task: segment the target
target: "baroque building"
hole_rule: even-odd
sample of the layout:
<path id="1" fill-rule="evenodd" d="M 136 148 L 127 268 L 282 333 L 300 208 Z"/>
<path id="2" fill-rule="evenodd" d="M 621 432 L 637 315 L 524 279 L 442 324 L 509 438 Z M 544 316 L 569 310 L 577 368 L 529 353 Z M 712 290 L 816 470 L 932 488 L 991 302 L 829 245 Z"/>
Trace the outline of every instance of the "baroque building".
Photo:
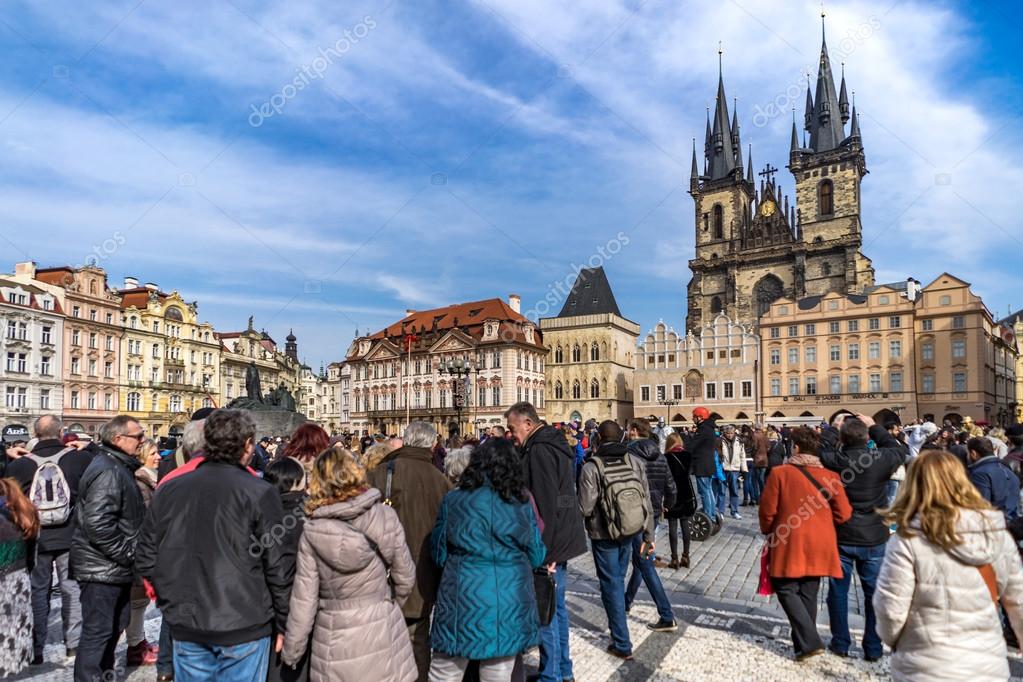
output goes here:
<path id="1" fill-rule="evenodd" d="M 1016 355 L 1014 395 L 1014 423 L 1023 423 L 1023 353 Z M 1023 310 L 1018 310 L 999 321 L 999 325 L 1008 330 L 1012 330 L 1014 340 L 1018 343 L 1023 337 Z"/>
<path id="2" fill-rule="evenodd" d="M 793 119 L 788 168 L 795 182 L 795 200 L 790 202 L 773 175 L 779 170 L 768 164 L 756 180 L 751 149 L 744 164 L 738 112 L 733 108 L 731 119 L 721 71 L 713 116 L 707 119 L 701 171 L 694 142 L 689 192 L 695 201 L 695 257 L 689 264 L 693 275 L 688 286 L 687 329 L 698 330 L 722 311 L 739 324 L 753 326 L 774 300 L 784 297 L 798 298 L 833 291 L 861 293 L 874 282 L 872 262 L 861 253 L 862 238 L 860 184 L 867 171 L 857 112 L 848 95 L 844 72 L 837 90 L 826 44 L 823 38 L 815 94 L 807 88 L 802 137 Z"/>
<path id="3" fill-rule="evenodd" d="M 286 341 L 286 350 L 282 353 L 272 337 L 265 330 L 255 331 L 253 324 L 253 317 L 249 316 L 246 330 L 235 332 L 219 332 L 215 334 L 220 347 L 223 401 L 225 405 L 234 399 L 246 395 L 245 377 L 249 364 L 254 364 L 259 375 L 261 392 L 265 396 L 283 383 L 298 403 L 299 396 L 296 391 L 299 380 L 300 365 L 297 360 L 297 340 L 290 331 Z"/>
<path id="4" fill-rule="evenodd" d="M 548 358 L 545 377 L 549 389 L 546 409 L 549 421 L 554 422 L 595 419 L 599 421 L 610 419 L 623 423 L 633 415 L 633 353 L 640 330 L 639 325 L 622 316 L 603 267 L 581 269 L 557 317 L 540 319 Z"/>

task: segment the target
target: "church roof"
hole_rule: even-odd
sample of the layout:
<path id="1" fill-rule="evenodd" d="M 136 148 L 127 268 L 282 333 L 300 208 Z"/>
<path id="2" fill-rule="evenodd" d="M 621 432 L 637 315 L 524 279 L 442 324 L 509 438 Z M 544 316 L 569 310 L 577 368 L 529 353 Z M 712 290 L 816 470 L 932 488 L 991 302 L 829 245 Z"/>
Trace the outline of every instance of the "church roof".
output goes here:
<path id="1" fill-rule="evenodd" d="M 599 314 L 613 314 L 622 318 L 622 316 L 604 270 L 602 266 L 594 268 L 587 268 L 580 270 L 575 282 L 558 316 L 559 318 Z"/>

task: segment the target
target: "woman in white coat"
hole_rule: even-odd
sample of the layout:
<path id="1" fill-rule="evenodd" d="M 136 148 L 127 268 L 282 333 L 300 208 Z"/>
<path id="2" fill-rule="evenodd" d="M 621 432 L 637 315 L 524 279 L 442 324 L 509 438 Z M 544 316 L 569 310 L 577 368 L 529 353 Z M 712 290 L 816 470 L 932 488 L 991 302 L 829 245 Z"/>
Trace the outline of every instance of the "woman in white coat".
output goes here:
<path id="1" fill-rule="evenodd" d="M 879 636 L 893 651 L 891 666 L 893 680 L 1008 680 L 1009 669 L 999 610 L 994 598 L 1000 599 L 1015 632 L 1023 635 L 1023 574 L 1019 552 L 1005 526 L 1004 515 L 987 504 L 970 482 L 960 461 L 947 451 L 924 451 L 912 464 L 887 518 L 899 528 L 889 541 L 873 599 Z"/>

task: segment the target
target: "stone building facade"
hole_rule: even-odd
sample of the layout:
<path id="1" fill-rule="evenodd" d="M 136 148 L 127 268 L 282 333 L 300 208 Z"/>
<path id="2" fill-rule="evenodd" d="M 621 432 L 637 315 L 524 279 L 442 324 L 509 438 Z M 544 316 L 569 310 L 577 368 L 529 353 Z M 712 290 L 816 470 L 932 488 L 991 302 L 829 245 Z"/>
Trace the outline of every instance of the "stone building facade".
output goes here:
<path id="1" fill-rule="evenodd" d="M 663 420 L 674 426 L 692 426 L 691 414 L 694 407 L 705 406 L 720 423 L 746 424 L 754 422 L 757 413 L 759 344 L 759 337 L 748 328 L 719 313 L 696 334 L 693 329 L 683 337 L 661 321 L 647 334 L 637 351 L 634 380 L 635 416 Z"/>
<path id="2" fill-rule="evenodd" d="M 297 406 L 300 398 L 298 389 L 301 366 L 291 355 L 297 356 L 297 339 L 290 333 L 285 345 L 294 348 L 294 352 L 281 351 L 272 337 L 265 330 L 255 331 L 251 316 L 246 329 L 238 332 L 219 332 L 215 334 L 220 347 L 221 359 L 221 381 L 224 405 L 235 399 L 246 395 L 245 377 L 250 364 L 254 364 L 259 375 L 261 390 L 264 396 L 283 383 L 296 399 Z"/>
<path id="3" fill-rule="evenodd" d="M 1015 423 L 1023 423 L 1023 353 L 1016 355 L 1014 396 L 1015 402 Z M 1011 329 L 1013 333 L 1013 339 L 1018 347 L 1021 339 L 1023 339 L 1023 310 L 1018 310 L 999 321 L 999 325 L 1008 330 Z"/>
<path id="4" fill-rule="evenodd" d="M 595 419 L 601 421 L 609 419 L 623 422 L 633 416 L 633 379 L 635 346 L 640 330 L 639 325 L 623 317 L 620 312 L 603 268 L 599 267 L 581 270 L 558 316 L 539 320 L 547 350 L 546 381 L 549 391 L 546 409 L 550 422 Z"/>
<path id="5" fill-rule="evenodd" d="M 826 43 L 822 44 L 815 96 L 807 89 L 802 141 L 794 119 L 788 166 L 795 182 L 795 201 L 791 204 L 773 175 L 778 169 L 768 164 L 756 179 L 750 149 L 745 168 L 738 116 L 734 110 L 730 119 L 722 76 L 719 80 L 714 116 L 707 121 L 701 172 L 694 144 L 689 191 L 695 202 L 695 257 L 689 264 L 693 275 L 688 287 L 687 329 L 698 330 L 721 311 L 740 324 L 753 326 L 772 302 L 782 297 L 801 298 L 834 290 L 859 294 L 874 283 L 871 262 L 860 251 L 862 239 L 860 182 L 867 171 L 857 113 L 849 101 L 844 74 L 837 94 Z"/>

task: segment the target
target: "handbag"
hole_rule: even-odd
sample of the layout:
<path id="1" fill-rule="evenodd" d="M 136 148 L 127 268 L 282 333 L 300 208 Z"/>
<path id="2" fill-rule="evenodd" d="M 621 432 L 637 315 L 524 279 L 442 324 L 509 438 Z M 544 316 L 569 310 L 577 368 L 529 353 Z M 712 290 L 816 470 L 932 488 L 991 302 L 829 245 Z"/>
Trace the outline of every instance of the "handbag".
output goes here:
<path id="1" fill-rule="evenodd" d="M 763 596 L 771 596 L 774 592 L 769 573 L 769 544 L 765 542 L 762 549 L 760 564 L 760 574 L 757 594 Z"/>
<path id="2" fill-rule="evenodd" d="M 548 626 L 553 619 L 556 606 L 556 585 L 554 575 L 548 572 L 545 567 L 533 570 L 533 581 L 537 604 L 539 623 L 542 627 Z"/>

